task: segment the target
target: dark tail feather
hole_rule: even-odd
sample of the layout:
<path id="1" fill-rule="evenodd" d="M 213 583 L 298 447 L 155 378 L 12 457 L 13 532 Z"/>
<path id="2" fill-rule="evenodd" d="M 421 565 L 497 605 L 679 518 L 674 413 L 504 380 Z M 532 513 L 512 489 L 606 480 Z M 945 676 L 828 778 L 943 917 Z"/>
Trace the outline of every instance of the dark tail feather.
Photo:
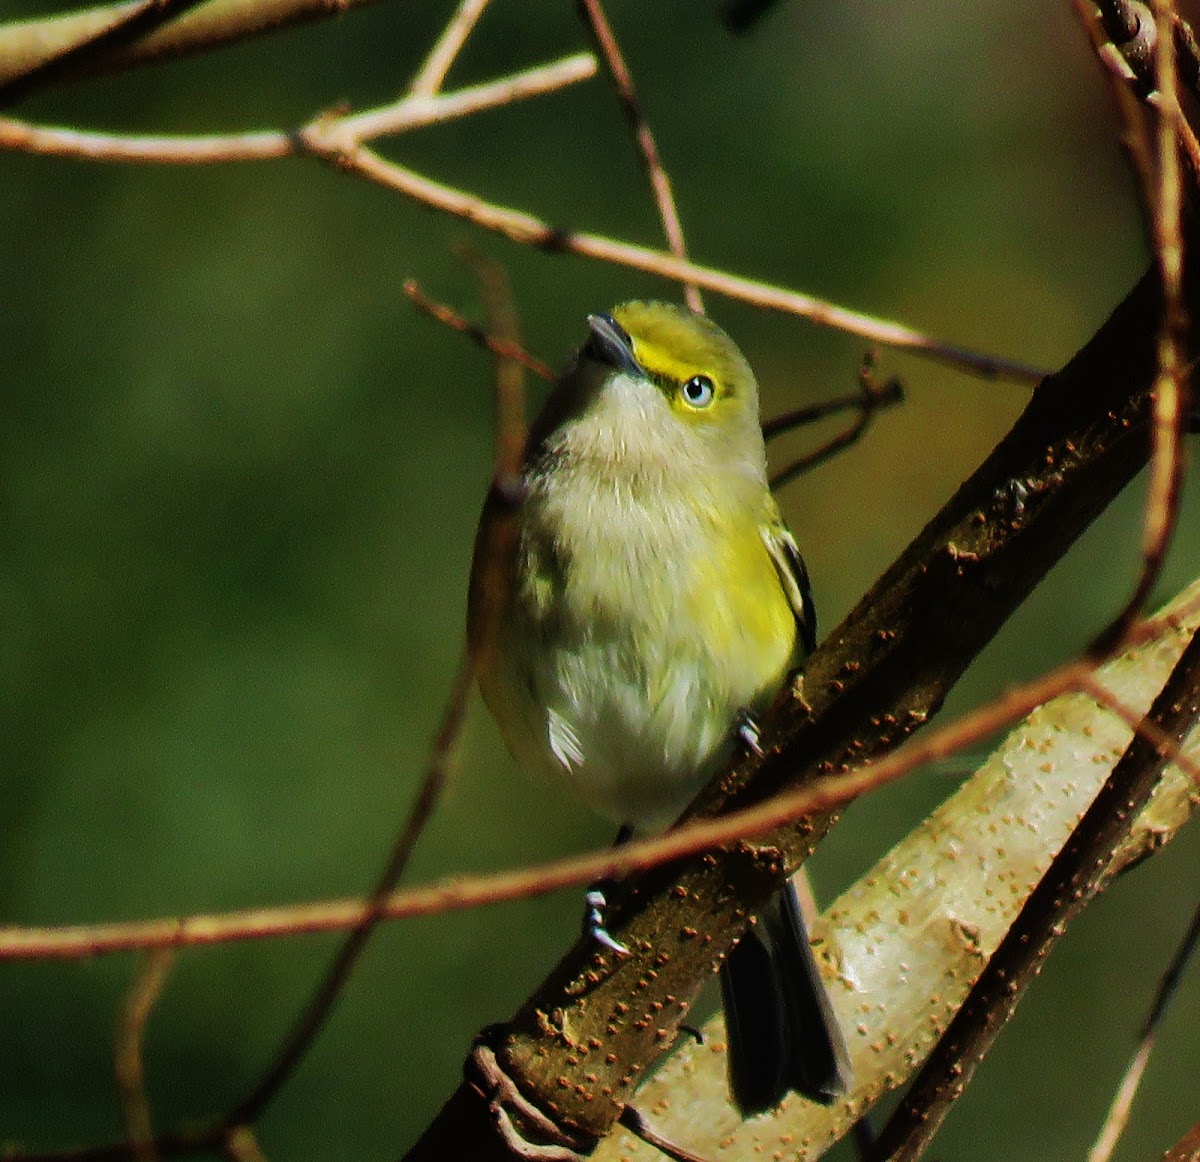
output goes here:
<path id="1" fill-rule="evenodd" d="M 727 1033 L 730 1086 L 734 1100 L 744 1117 L 773 1109 L 790 1089 L 823 1104 L 830 1104 L 848 1091 L 852 1079 L 846 1047 L 834 1016 L 810 946 L 793 882 L 789 879 L 726 959 L 720 975 Z"/>

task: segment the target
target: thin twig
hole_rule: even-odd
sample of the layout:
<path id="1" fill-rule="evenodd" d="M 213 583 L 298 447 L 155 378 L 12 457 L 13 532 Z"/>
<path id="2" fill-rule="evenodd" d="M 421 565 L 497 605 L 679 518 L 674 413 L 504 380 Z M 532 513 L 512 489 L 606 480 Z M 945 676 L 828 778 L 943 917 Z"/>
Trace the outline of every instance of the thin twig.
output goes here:
<path id="1" fill-rule="evenodd" d="M 523 479 L 523 458 L 528 434 L 523 364 L 502 351 L 493 351 L 494 389 L 496 412 L 495 454 L 491 484 L 481 515 L 472 559 L 468 611 L 468 651 L 476 667 L 482 668 L 489 660 L 497 627 L 501 624 L 509 591 L 512 559 L 519 542 L 518 512 L 524 500 Z M 504 268 L 472 252 L 466 252 L 482 283 L 489 332 L 507 347 L 518 347 L 521 332 Z"/>
<path id="2" fill-rule="evenodd" d="M 469 248 L 460 248 L 459 255 L 472 266 L 481 284 L 489 334 L 496 337 L 497 349 L 493 351 L 493 379 L 496 404 L 496 429 L 492 487 L 510 494 L 513 487 L 511 482 L 520 477 L 527 438 L 527 411 L 523 361 L 509 352 L 521 350 L 519 322 L 505 268 Z"/>
<path id="3" fill-rule="evenodd" d="M 776 418 L 764 426 L 764 438 L 768 440 L 803 423 L 811 422 L 842 408 L 847 401 L 859 412 L 851 425 L 816 449 L 796 459 L 772 475 L 769 486 L 776 491 L 799 475 L 819 465 L 858 441 L 879 409 L 902 402 L 904 395 L 903 386 L 898 379 L 892 378 L 880 385 L 873 376 L 874 356 L 868 353 L 859 371 L 860 392 L 856 395 L 798 410 Z"/>
<path id="4" fill-rule="evenodd" d="M 860 373 L 860 389 L 856 392 L 829 398 L 807 406 L 779 414 L 762 423 L 763 439 L 768 442 L 780 436 L 842 412 L 851 411 L 860 411 L 866 406 Z M 875 385 L 871 390 L 880 405 L 888 405 L 903 401 L 903 385 L 894 377 L 882 386 Z"/>
<path id="5" fill-rule="evenodd" d="M 528 98 L 547 94 L 591 78 L 596 75 L 597 65 L 593 53 L 581 52 L 489 82 L 444 93 L 429 94 L 417 93 L 408 95 L 391 105 L 323 123 L 323 131 L 343 134 L 347 142 L 358 142 L 401 133 L 417 127 L 459 118 Z"/>
<path id="6" fill-rule="evenodd" d="M 1013 1012 L 1054 942 L 1104 884 L 1111 856 L 1149 796 L 1172 756 L 1139 730 L 1049 870 L 1030 895 L 1005 939 L 1001 942 L 881 1135 L 871 1157 L 879 1162 L 910 1162 L 922 1156 L 953 1102 L 961 1095 L 978 1065 Z M 1145 718 L 1173 739 L 1176 749 L 1200 713 L 1200 633 L 1195 632 Z"/>
<path id="7" fill-rule="evenodd" d="M 122 1007 L 114 1041 L 114 1073 L 120 1098 L 125 1137 L 131 1155 L 136 1162 L 157 1162 L 158 1154 L 155 1146 L 151 1116 L 144 1085 L 143 1044 L 146 1023 L 160 996 L 176 955 L 172 950 L 160 948 L 147 952 L 129 989 Z"/>
<path id="8" fill-rule="evenodd" d="M 592 75 L 595 63 L 589 54 L 476 88 L 427 99 L 434 105 L 412 105 L 402 117 L 394 106 L 353 117 L 323 117 L 293 134 L 266 133 L 205 137 L 148 137 L 79 133 L 68 129 L 42 128 L 0 117 L 0 147 L 98 161 L 185 164 L 276 159 L 301 151 L 314 153 L 336 167 L 347 170 L 437 210 L 464 219 L 516 242 L 555 252 L 567 252 L 687 283 L 757 306 L 806 318 L 814 323 L 855 334 L 871 342 L 920 353 L 976 375 L 1032 383 L 1044 378 L 1044 370 L 943 342 L 908 327 L 841 307 L 822 299 L 695 264 L 666 253 L 586 233 L 556 229 L 532 215 L 498 206 L 389 162 L 355 141 L 354 134 L 393 132 L 467 113 L 554 87 Z M 554 68 L 563 70 L 549 86 L 533 88 L 533 72 L 545 74 Z"/>
<path id="9" fill-rule="evenodd" d="M 1137 17 L 1127 13 L 1124 0 L 1120 0 L 1122 7 L 1105 12 L 1103 22 L 1097 15 L 1096 5 L 1089 0 L 1072 0 L 1073 6 L 1100 65 L 1116 113 L 1118 126 L 1118 141 L 1127 158 L 1142 191 L 1147 192 L 1154 188 L 1154 162 L 1152 146 L 1144 122 L 1144 108 L 1132 88 L 1138 77 L 1114 42 L 1119 37 L 1127 41 L 1134 33 L 1126 34 L 1125 23 L 1132 19 L 1135 32 L 1138 27 Z M 1148 211 L 1150 201 L 1143 199 L 1142 208 L 1144 213 Z"/>
<path id="10" fill-rule="evenodd" d="M 1200 944 L 1200 906 L 1198 906 L 1184 935 L 1167 969 L 1162 976 L 1155 999 L 1141 1031 L 1142 1038 L 1151 1035 L 1158 1025 L 1177 989 L 1184 970 Z"/>
<path id="11" fill-rule="evenodd" d="M 645 168 L 663 226 L 668 248 L 677 258 L 687 260 L 687 253 L 682 228 L 669 179 L 661 160 L 654 137 L 641 110 L 631 75 L 602 6 L 600 0 L 577 0 L 577 8 L 608 71 Z M 683 289 L 685 302 L 692 311 L 703 313 L 703 303 L 699 288 L 694 283 L 684 282 Z"/>
<path id="12" fill-rule="evenodd" d="M 202 164 L 272 160 L 305 153 L 298 140 L 303 130 L 293 132 L 271 131 L 230 135 L 186 136 L 158 135 L 119 135 L 83 132 L 65 128 L 36 126 L 0 117 L 0 148 L 84 160 L 123 163 Z M 530 97 L 546 94 L 595 76 L 596 62 L 591 53 L 580 53 L 492 81 L 447 93 L 409 97 L 380 108 L 349 115 L 318 118 L 323 133 L 332 140 L 341 133 L 349 141 L 372 139 L 471 115 Z"/>
<path id="13" fill-rule="evenodd" d="M 1197 82 L 1200 78 L 1200 55 L 1191 26 L 1174 12 L 1166 22 L 1160 21 L 1146 4 L 1129 0 L 1097 0 L 1087 8 L 1086 21 L 1097 29 L 1092 38 L 1098 54 L 1113 74 L 1120 76 L 1131 97 L 1152 106 L 1161 99 L 1160 68 L 1164 54 L 1173 57 L 1170 87 L 1174 91 L 1180 78 L 1197 96 Z M 1200 181 L 1200 142 L 1187 121 L 1179 120 L 1177 131 L 1192 185 Z M 1074 0 L 1077 11 L 1083 13 L 1079 0 Z"/>
<path id="14" fill-rule="evenodd" d="M 1122 1079 L 1096 1141 L 1087 1155 L 1087 1162 L 1108 1162 L 1127 1124 L 1132 1104 L 1153 1048 L 1154 1037 L 1142 1039 Z"/>
<path id="15" fill-rule="evenodd" d="M 1163 302 L 1163 314 L 1157 342 L 1158 373 L 1153 394 L 1150 470 L 1143 531 L 1141 568 L 1131 596 L 1097 644 L 1102 651 L 1119 641 L 1140 615 L 1161 573 L 1177 519 L 1184 476 L 1182 442 L 1189 411 L 1184 354 L 1187 335 L 1187 319 L 1182 300 L 1183 247 L 1181 230 L 1182 186 L 1179 169 L 1179 128 L 1183 120 L 1178 101 L 1172 28 L 1173 6 L 1164 0 L 1152 0 L 1158 31 L 1156 58 L 1157 100 L 1154 105 L 1156 119 L 1155 164 L 1147 172 L 1143 146 L 1136 146 L 1130 151 L 1137 156 L 1136 169 L 1142 181 Z M 1125 127 L 1132 143 L 1141 140 L 1141 120 Z M 1118 106 L 1129 119 L 1126 101 L 1119 101 Z"/>
<path id="16" fill-rule="evenodd" d="M 988 378 L 1004 378 L 1027 382 L 1040 381 L 1046 372 L 1025 364 L 989 356 L 940 341 L 905 326 L 859 313 L 811 296 L 684 261 L 670 254 L 592 234 L 556 229 L 533 215 L 502 207 L 433 180 L 387 160 L 365 147 L 346 149 L 324 140 L 318 128 L 304 136 L 310 149 L 336 167 L 347 170 L 441 212 L 457 217 L 520 243 L 555 253 L 569 253 L 627 267 L 682 283 L 691 281 L 703 289 L 758 306 L 802 317 L 814 323 L 846 331 L 874 343 L 920 353 Z"/>
<path id="17" fill-rule="evenodd" d="M 646 868 L 760 833 L 815 810 L 826 810 L 900 778 L 912 770 L 947 757 L 1004 728 L 1047 700 L 1083 686 L 1092 670 L 1091 660 L 1074 660 L 941 727 L 933 727 L 870 765 L 834 776 L 728 816 L 695 822 L 660 836 L 509 872 L 459 879 L 395 892 L 387 901 L 383 914 L 394 919 L 427 916 L 524 898 Z M 286 907 L 111 924 L 0 930 L 0 960 L 75 959 L 137 949 L 199 945 L 344 929 L 360 923 L 368 905 L 354 898 Z M 1133 630 L 1133 641 L 1147 641 L 1176 627 L 1177 619 L 1194 616 L 1200 596 L 1168 618 L 1142 623 Z M 1200 785 L 1200 764 L 1177 750 L 1169 757 Z"/>
<path id="18" fill-rule="evenodd" d="M 1174 16 L 1173 5 L 1163 0 L 1151 0 L 1159 32 L 1157 67 L 1158 94 L 1157 111 L 1158 184 L 1154 200 L 1154 249 L 1162 283 L 1163 319 L 1158 342 L 1159 375 L 1155 387 L 1150 475 L 1143 540 L 1143 576 L 1130 607 L 1140 611 L 1159 575 L 1176 524 L 1184 475 L 1182 444 L 1186 417 L 1190 409 L 1189 385 L 1184 366 L 1188 321 L 1182 298 L 1183 245 L 1181 227 L 1183 196 L 1179 162 L 1179 127 L 1184 123 L 1178 98 L 1172 25 Z"/>
<path id="19" fill-rule="evenodd" d="M 1139 1043 L 1123 1077 L 1096 1141 L 1088 1155 L 1087 1162 L 1109 1162 L 1128 1121 L 1134 1099 L 1155 1044 L 1159 1024 L 1173 996 L 1185 967 L 1200 940 L 1200 907 L 1198 907 L 1185 934 L 1160 982 L 1150 1009 L 1139 1035 Z"/>
<path id="20" fill-rule="evenodd" d="M 805 294 L 698 265 L 666 253 L 586 233 L 557 230 L 532 215 L 491 204 L 388 162 L 364 147 L 345 144 L 336 117 L 310 126 L 296 134 L 268 133 L 205 137 L 146 137 L 80 133 L 68 129 L 42 128 L 0 117 L 0 147 L 98 161 L 185 164 L 275 159 L 292 155 L 303 140 L 305 151 L 320 153 L 331 164 L 354 172 L 437 210 L 459 217 L 518 242 L 604 261 L 700 287 L 760 307 L 805 318 L 816 324 L 842 330 L 879 344 L 920 353 L 981 377 L 1033 383 L 1045 377 L 1042 369 L 948 344 L 906 326 L 857 312 Z M 438 106 L 406 115 L 404 128 L 424 124 L 510 101 L 513 84 L 521 78 L 559 68 L 576 80 L 592 75 L 594 64 L 589 54 L 498 82 L 431 98 Z M 400 132 L 399 118 L 389 114 L 389 127 L 378 132 Z M 554 88 L 566 83 L 560 75 Z"/>
<path id="21" fill-rule="evenodd" d="M 1095 0 L 1094 7 L 1098 9 L 1104 32 L 1127 63 L 1139 86 L 1140 95 L 1148 95 L 1156 86 L 1154 54 L 1159 33 L 1154 19 L 1144 4 L 1123 0 Z M 1194 95 L 1200 96 L 1200 49 L 1189 23 L 1177 14 L 1174 19 L 1174 47 L 1180 79 Z"/>
<path id="22" fill-rule="evenodd" d="M 456 13 L 444 29 L 423 65 L 409 86 L 409 93 L 414 96 L 431 96 L 438 93 L 450 68 L 490 0 L 462 0 Z"/>
<path id="23" fill-rule="evenodd" d="M 471 322 L 447 305 L 434 301 L 424 294 L 415 280 L 407 279 L 403 285 L 404 292 L 416 308 L 441 323 L 465 335 L 477 345 L 493 354 L 513 360 L 544 380 L 552 382 L 556 379 L 554 372 L 547 364 L 520 347 L 489 333 L 486 329 Z"/>
<path id="24" fill-rule="evenodd" d="M 454 677 L 419 793 L 360 919 L 348 936 L 298 1022 L 258 1084 L 227 1118 L 230 1125 L 252 1124 L 287 1081 L 323 1027 L 376 926 L 384 917 L 387 898 L 393 893 L 457 763 L 459 744 L 476 673 L 478 653 L 470 643 Z M 519 471 L 524 445 L 524 399 L 521 367 L 501 355 L 496 358 L 496 388 L 499 416 L 496 439 L 495 476 L 499 480 Z M 515 342 L 516 322 L 503 272 L 493 265 L 472 257 L 481 282 L 492 328 Z"/>

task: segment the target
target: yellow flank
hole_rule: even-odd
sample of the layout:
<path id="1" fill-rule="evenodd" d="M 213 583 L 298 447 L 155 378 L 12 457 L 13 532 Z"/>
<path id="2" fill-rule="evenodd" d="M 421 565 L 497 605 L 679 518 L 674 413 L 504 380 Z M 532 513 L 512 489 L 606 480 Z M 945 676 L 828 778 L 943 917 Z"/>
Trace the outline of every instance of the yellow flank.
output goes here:
<path id="1" fill-rule="evenodd" d="M 516 545 L 498 570 L 504 581 L 499 601 L 481 601 L 483 578 L 497 575 L 476 562 L 472 580 L 472 640 L 488 644 L 479 655 L 481 689 L 514 756 L 522 766 L 565 783 L 594 807 L 624 822 L 647 827 L 669 822 L 729 756 L 740 714 L 764 710 L 786 677 L 812 624 L 803 569 L 768 489 L 754 377 L 737 347 L 711 321 L 671 304 L 638 302 L 589 318 L 591 336 L 550 397 L 530 439 Z M 479 611 L 494 606 L 494 624 L 484 634 Z M 491 517 L 485 507 L 479 544 L 487 544 Z"/>
<path id="2" fill-rule="evenodd" d="M 713 541 L 710 553 L 698 554 L 693 582 L 686 597 L 696 631 L 716 661 L 724 661 L 730 672 L 746 674 L 746 683 L 760 687 L 781 680 L 781 670 L 791 661 L 796 634 L 795 614 L 780 583 L 780 579 L 763 542 L 759 525 L 730 523 Z"/>

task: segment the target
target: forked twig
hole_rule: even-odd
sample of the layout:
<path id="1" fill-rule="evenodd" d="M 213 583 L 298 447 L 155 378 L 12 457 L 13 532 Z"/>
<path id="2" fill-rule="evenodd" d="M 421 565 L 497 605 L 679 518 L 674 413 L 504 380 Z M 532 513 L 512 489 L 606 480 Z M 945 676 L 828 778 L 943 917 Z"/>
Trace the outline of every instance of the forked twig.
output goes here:
<path id="1" fill-rule="evenodd" d="M 305 153 L 300 140 L 304 130 L 218 135 L 120 135 L 82 132 L 70 129 L 38 126 L 0 117 L 0 147 L 38 154 L 114 163 L 195 164 L 273 160 Z M 323 115 L 315 120 L 324 136 L 332 141 L 340 135 L 351 143 L 401 133 L 425 126 L 441 123 L 558 90 L 594 76 L 597 64 L 591 53 L 581 53 L 488 82 L 446 93 L 409 95 L 383 107 L 354 114 Z"/>
<path id="2" fill-rule="evenodd" d="M 157 1162 L 158 1155 L 154 1140 L 152 1121 L 144 1084 L 143 1047 L 146 1023 L 161 994 L 174 960 L 174 950 L 159 948 L 146 954 L 122 1005 L 114 1042 L 114 1073 L 120 1098 L 125 1137 L 131 1155 L 136 1162 Z"/>
<path id="3" fill-rule="evenodd" d="M 409 87 L 409 94 L 415 96 L 431 96 L 438 93 L 450 68 L 490 0 L 461 0 L 460 6 L 452 19 L 446 26 Z"/>
<path id="4" fill-rule="evenodd" d="M 900 403 L 904 396 L 903 384 L 894 376 L 880 385 L 873 374 L 875 358 L 873 353 L 868 353 L 860 367 L 859 376 L 860 391 L 856 395 L 837 398 L 778 416 L 764 424 L 764 439 L 769 440 L 804 424 L 810 423 L 841 410 L 854 409 L 858 412 L 850 426 L 836 434 L 818 448 L 796 459 L 772 475 L 770 481 L 771 490 L 777 490 L 799 475 L 819 465 L 858 441 L 864 433 L 878 410 Z"/>

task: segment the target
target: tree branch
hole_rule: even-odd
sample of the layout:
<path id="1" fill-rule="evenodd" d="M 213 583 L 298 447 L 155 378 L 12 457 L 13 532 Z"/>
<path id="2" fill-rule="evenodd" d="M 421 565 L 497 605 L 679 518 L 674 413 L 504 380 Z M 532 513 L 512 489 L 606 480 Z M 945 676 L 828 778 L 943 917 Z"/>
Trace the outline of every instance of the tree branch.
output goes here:
<path id="1" fill-rule="evenodd" d="M 142 30 L 126 43 L 108 43 L 103 40 L 113 30 L 123 27 L 147 6 L 140 0 L 84 10 L 62 16 L 0 24 L 0 88 L 16 84 L 17 80 L 50 68 L 53 61 L 68 62 L 52 69 L 55 84 L 125 70 L 137 66 L 196 54 L 256 36 L 331 18 L 376 0 L 208 0 L 164 24 Z M 80 47 L 99 43 L 104 43 L 103 51 L 80 51 Z"/>

